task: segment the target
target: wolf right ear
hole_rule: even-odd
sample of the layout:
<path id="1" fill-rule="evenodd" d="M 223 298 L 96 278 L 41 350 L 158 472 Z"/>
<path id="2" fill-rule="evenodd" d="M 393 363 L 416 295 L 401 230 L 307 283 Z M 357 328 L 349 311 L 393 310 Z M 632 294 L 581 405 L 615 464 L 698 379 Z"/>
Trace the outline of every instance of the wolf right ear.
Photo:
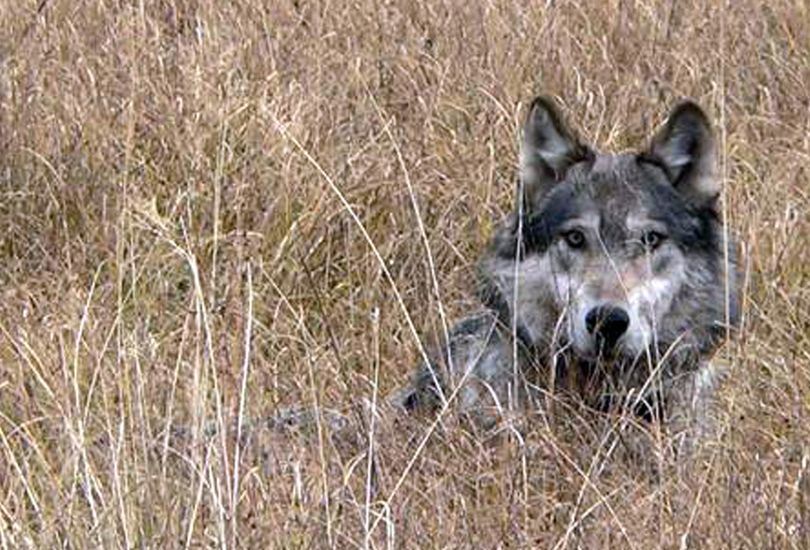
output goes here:
<path id="1" fill-rule="evenodd" d="M 708 118 L 702 109 L 693 101 L 684 101 L 674 107 L 664 126 L 654 138 L 651 145 L 644 156 L 653 161 L 662 168 L 674 187 L 691 202 L 699 206 L 713 206 L 720 192 L 720 184 L 716 173 L 715 142 Z"/>
<path id="2" fill-rule="evenodd" d="M 573 165 L 592 156 L 590 149 L 580 143 L 577 137 L 565 124 L 563 118 L 551 100 L 544 97 L 538 97 L 533 100 L 524 127 L 520 158 L 520 175 L 526 209 L 536 205 L 553 186 L 564 178 L 566 171 Z"/>

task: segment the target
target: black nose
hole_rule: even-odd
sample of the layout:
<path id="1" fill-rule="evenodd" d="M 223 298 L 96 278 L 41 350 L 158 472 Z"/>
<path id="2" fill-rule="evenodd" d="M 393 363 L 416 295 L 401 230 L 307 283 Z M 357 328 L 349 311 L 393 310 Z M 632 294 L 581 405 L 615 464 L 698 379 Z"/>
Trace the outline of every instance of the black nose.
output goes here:
<path id="1" fill-rule="evenodd" d="M 596 337 L 599 344 L 607 348 L 613 347 L 618 340 L 626 331 L 629 325 L 630 320 L 626 311 L 621 308 L 609 306 L 599 306 L 591 310 L 587 313 L 585 321 L 588 332 Z"/>

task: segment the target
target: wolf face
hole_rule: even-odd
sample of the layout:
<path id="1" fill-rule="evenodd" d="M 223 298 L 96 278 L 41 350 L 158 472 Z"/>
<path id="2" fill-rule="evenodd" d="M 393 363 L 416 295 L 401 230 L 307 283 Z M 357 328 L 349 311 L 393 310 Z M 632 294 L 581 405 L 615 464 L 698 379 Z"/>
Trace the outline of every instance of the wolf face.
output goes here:
<path id="1" fill-rule="evenodd" d="M 644 358 L 655 365 L 663 358 L 689 360 L 710 354 L 722 338 L 728 323 L 736 321 L 736 298 L 724 290 L 734 286 L 733 269 L 727 270 L 725 247 L 717 207 L 720 185 L 715 176 L 714 141 L 707 117 L 697 105 L 688 101 L 677 106 L 648 149 L 636 153 L 602 154 L 579 142 L 549 100 L 535 99 L 525 125 L 521 155 L 520 188 L 517 211 L 496 236 L 482 266 L 486 299 L 530 346 L 547 350 L 550 355 L 564 349 L 580 361 L 632 365 Z"/>

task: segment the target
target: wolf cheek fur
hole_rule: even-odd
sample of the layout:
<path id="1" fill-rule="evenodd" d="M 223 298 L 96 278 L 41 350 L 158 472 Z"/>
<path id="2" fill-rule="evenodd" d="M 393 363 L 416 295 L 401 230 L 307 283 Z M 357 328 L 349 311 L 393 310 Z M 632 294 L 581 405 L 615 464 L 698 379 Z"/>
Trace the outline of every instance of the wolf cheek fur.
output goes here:
<path id="1" fill-rule="evenodd" d="M 645 151 L 619 154 L 600 153 L 580 141 L 549 99 L 539 98 L 532 103 L 524 126 L 517 207 L 496 232 L 479 264 L 481 310 L 454 327 L 445 348 L 415 373 L 410 384 L 395 395 L 395 401 L 409 410 L 437 408 L 456 390 L 456 405 L 488 427 L 497 421 L 499 413 L 512 403 L 534 406 L 539 395 L 553 388 L 595 408 L 631 408 L 643 416 L 661 418 L 678 429 L 687 425 L 702 429 L 717 376 L 709 360 L 738 318 L 734 247 L 724 242 L 718 202 L 721 185 L 715 172 L 715 140 L 706 115 L 694 102 L 679 103 Z"/>

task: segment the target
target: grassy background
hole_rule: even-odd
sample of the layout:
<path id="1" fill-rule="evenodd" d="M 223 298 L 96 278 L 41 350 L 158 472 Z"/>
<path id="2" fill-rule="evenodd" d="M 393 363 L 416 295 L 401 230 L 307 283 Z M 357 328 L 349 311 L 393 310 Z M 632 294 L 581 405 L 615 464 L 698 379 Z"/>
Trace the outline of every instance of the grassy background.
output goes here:
<path id="1" fill-rule="evenodd" d="M 0 4 L 0 544 L 7 548 L 311 547 L 810 548 L 810 269 L 810 178 L 810 8 L 806 1 L 556 2 L 274 1 L 23 1 Z M 512 201 L 520 124 L 528 101 L 539 92 L 561 97 L 567 116 L 601 149 L 622 149 L 642 144 L 678 97 L 692 96 L 703 104 L 717 124 L 726 179 L 725 209 L 745 257 L 744 329 L 720 354 L 734 373 L 720 395 L 720 431 L 685 469 L 660 461 L 653 476 L 600 445 L 606 433 L 568 433 L 548 423 L 488 445 L 449 424 L 419 447 L 427 425 L 408 430 L 380 418 L 373 437 L 374 475 L 369 477 L 368 443 L 332 444 L 325 429 L 301 438 L 261 432 L 239 455 L 232 436 L 201 437 L 201 427 L 268 415 L 281 406 L 317 401 L 346 413 L 399 385 L 443 324 L 471 309 L 473 262 Z M 190 426 L 190 442 L 171 437 L 175 426 Z"/>

